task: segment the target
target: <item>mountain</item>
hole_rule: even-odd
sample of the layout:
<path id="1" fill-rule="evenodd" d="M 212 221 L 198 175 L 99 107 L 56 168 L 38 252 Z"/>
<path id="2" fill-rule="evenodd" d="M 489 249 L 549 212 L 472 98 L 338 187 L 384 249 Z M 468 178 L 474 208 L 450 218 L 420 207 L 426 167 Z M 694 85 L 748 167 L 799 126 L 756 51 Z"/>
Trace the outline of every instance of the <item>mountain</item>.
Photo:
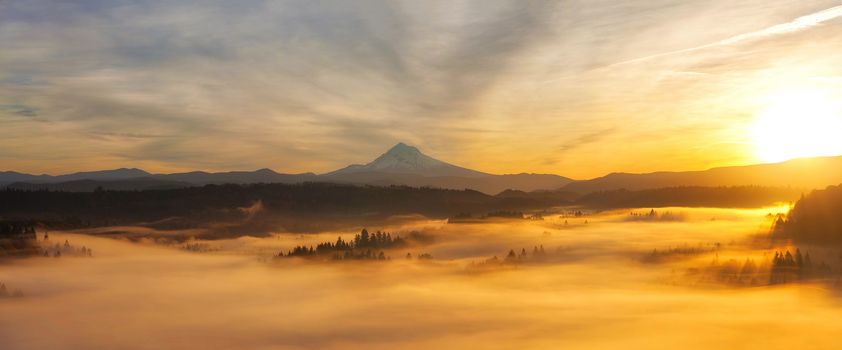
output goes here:
<path id="1" fill-rule="evenodd" d="M 91 180 L 87 179 L 66 181 L 62 182 L 43 182 L 39 183 L 21 182 L 11 183 L 5 187 L 12 189 L 32 191 L 42 190 L 68 192 L 92 192 L 100 189 L 104 190 L 119 191 L 163 190 L 168 189 L 174 189 L 190 187 L 195 185 L 189 183 L 173 181 L 161 180 L 149 177 L 143 177 L 139 178 L 110 180 Z"/>
<path id="2" fill-rule="evenodd" d="M 785 162 L 777 163 L 715 168 L 702 171 L 672 172 L 660 172 L 640 174 L 620 173 L 614 173 L 601 177 L 589 180 L 571 182 L 560 189 L 583 194 L 594 192 L 623 189 L 630 190 L 638 190 L 684 186 L 704 186 L 708 187 L 729 186 L 748 186 L 789 187 L 807 189 L 822 188 L 832 185 L 842 183 L 842 157 L 820 157 L 814 158 L 793 159 Z"/>
<path id="3" fill-rule="evenodd" d="M 284 183 L 320 182 L 373 185 L 379 186 L 402 185 L 416 187 L 431 187 L 447 189 L 471 189 L 489 194 L 495 194 L 508 189 L 527 191 L 554 189 L 563 186 L 573 180 L 561 176 L 549 174 L 517 174 L 495 175 L 461 167 L 438 160 L 424 154 L 417 148 L 403 143 L 399 143 L 369 163 L 362 165 L 353 165 L 322 175 L 312 173 L 292 174 L 281 174 L 269 169 L 212 173 L 200 171 L 168 174 L 152 174 L 139 169 L 123 169 L 77 173 L 57 176 L 24 174 L 13 172 L 0 173 L 0 185 L 21 189 L 45 189 L 71 191 L 86 191 L 98 188 L 109 189 L 138 189 L 171 188 L 217 184 Z"/>
<path id="4" fill-rule="evenodd" d="M 56 176 L 46 175 L 47 174 L 37 175 L 26 174 L 10 171 L 0 172 L 0 185 L 20 182 L 33 183 L 53 183 L 74 181 L 81 180 L 114 180 L 145 177 L 151 175 L 148 172 L 134 168 L 121 168 L 119 169 L 99 171 L 81 172 Z"/>
<path id="5" fill-rule="evenodd" d="M 54 177 L 53 182 L 61 182 L 81 180 L 114 180 L 136 178 L 145 177 L 151 174 L 141 169 L 133 168 L 121 168 L 119 169 L 101 171 L 81 172 L 66 175 L 62 175 Z"/>
<path id="6" fill-rule="evenodd" d="M 40 175 L 40 176 L 22 173 L 11 171 L 0 172 L 0 185 L 17 182 L 34 182 L 40 179 L 45 178 L 52 178 L 51 176 L 45 175 Z"/>
<path id="7" fill-rule="evenodd" d="M 643 173 L 645 174 L 615 173 L 589 180 L 575 181 L 565 177 L 549 174 L 512 174 L 496 175 L 469 169 L 441 161 L 424 154 L 417 148 L 403 143 L 399 143 L 371 162 L 363 165 L 353 165 L 321 175 L 312 173 L 284 174 L 268 169 L 211 173 L 202 171 L 168 174 L 151 174 L 140 169 L 130 168 L 76 173 L 58 176 L 25 174 L 11 171 L 0 172 L 0 187 L 27 188 L 43 188 L 68 191 L 87 191 L 101 187 L 105 189 L 153 189 L 220 184 L 283 183 L 287 184 L 318 182 L 382 186 L 399 185 L 448 189 L 471 189 L 488 194 L 496 194 L 509 189 L 526 192 L 548 190 L 582 194 L 623 189 L 635 191 L 671 187 L 707 187 L 740 186 L 789 187 L 800 189 L 814 189 L 842 183 L 842 157 L 828 157 L 796 159 L 780 163 L 717 168 L 701 171 Z"/>
<path id="8" fill-rule="evenodd" d="M 424 154 L 415 147 L 399 143 L 371 162 L 364 165 L 353 165 L 319 176 L 319 181 L 383 186 L 394 185 L 404 185 L 416 187 L 432 187 L 448 189 L 471 189 L 490 194 L 495 194 L 508 189 L 530 191 L 557 188 L 573 181 L 569 178 L 550 174 L 517 174 L 495 175 L 461 167 L 438 160 Z"/>
<path id="9" fill-rule="evenodd" d="M 281 174 L 269 169 L 261 169 L 256 171 L 239 171 L 212 173 L 199 171 L 185 173 L 163 174 L 157 174 L 150 176 L 159 180 L 181 182 L 197 185 L 232 183 L 235 184 L 260 183 L 292 183 L 311 182 L 318 181 L 318 177 L 314 173 L 292 174 Z"/>
<path id="10" fill-rule="evenodd" d="M 491 176 L 491 174 L 481 172 L 457 166 L 435 159 L 424 154 L 415 147 L 407 145 L 403 143 L 399 143 L 368 164 L 362 165 L 356 164 L 325 174 L 327 176 L 338 176 L 350 174 L 369 173 L 408 174 L 426 177 L 468 177 L 475 178 Z"/>

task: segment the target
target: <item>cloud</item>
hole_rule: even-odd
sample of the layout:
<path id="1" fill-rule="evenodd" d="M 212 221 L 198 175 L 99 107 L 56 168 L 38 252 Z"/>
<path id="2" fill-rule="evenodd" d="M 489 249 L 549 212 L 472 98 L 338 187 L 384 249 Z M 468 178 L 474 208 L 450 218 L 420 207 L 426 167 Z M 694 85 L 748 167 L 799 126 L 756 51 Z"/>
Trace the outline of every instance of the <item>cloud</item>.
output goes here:
<path id="1" fill-rule="evenodd" d="M 339 141 L 360 145 L 375 142 L 370 148 L 382 148 L 399 138 L 431 139 L 447 138 L 448 133 L 423 132 L 446 120 L 475 117 L 469 111 L 515 59 L 548 32 L 554 4 L 538 2 L 525 5 L 507 1 L 491 2 L 480 11 L 451 9 L 443 6 L 362 1 L 353 4 L 292 1 L 274 3 L 248 2 L 235 5 L 222 1 L 196 6 L 188 2 L 69 2 L 55 8 L 50 1 L 5 2 L 0 43 L 7 48 L 0 75 L 17 76 L 0 89 L 0 98 L 31 103 L 49 111 L 44 118 L 69 123 L 83 133 L 115 136 L 168 134 L 182 138 L 166 140 L 166 147 L 128 146 L 120 154 L 143 158 L 182 161 L 188 160 L 155 153 L 167 148 L 171 153 L 198 154 L 198 144 L 186 138 L 244 137 L 250 130 L 253 141 L 263 141 L 268 149 L 289 147 L 286 142 L 278 142 L 279 134 L 305 144 L 337 125 L 344 131 Z M 381 139 L 372 125 L 386 126 L 408 123 L 418 126 L 413 133 Z M 306 160 L 280 158 L 272 162 L 288 164 Z M 37 86 L 13 83 L 32 80 L 42 82 Z M 451 18 L 439 19 L 434 14 L 448 12 Z M 240 144 L 253 142 L 242 138 Z M 221 164 L 230 159 L 216 159 Z"/>
<path id="2" fill-rule="evenodd" d="M 0 156 L 9 167 L 28 172 L 67 172 L 87 170 L 79 167 L 146 167 L 157 171 L 253 169 L 267 167 L 285 172 L 328 171 L 373 157 L 400 140 L 414 144 L 451 162 L 490 172 L 560 172 L 554 165 L 539 160 L 555 157 L 558 134 L 587 139 L 588 128 L 565 128 L 578 123 L 598 124 L 599 128 L 626 123 L 627 118 L 681 125 L 685 118 L 666 121 L 663 114 L 716 118 L 693 110 L 719 101 L 705 101 L 710 94 L 748 85 L 734 76 L 750 78 L 776 60 L 791 59 L 794 67 L 809 67 L 811 76 L 835 76 L 834 33 L 823 33 L 824 48 L 766 50 L 761 57 L 739 47 L 725 59 L 694 68 L 690 59 L 662 70 L 711 74 L 699 80 L 688 74 L 659 74 L 660 67 L 592 73 L 590 69 L 652 52 L 667 52 L 766 27 L 768 32 L 822 30 L 836 12 L 820 12 L 782 27 L 771 25 L 826 5 L 826 1 L 681 1 L 511 1 L 403 2 L 380 1 L 330 2 L 295 0 L 267 2 L 249 0 L 233 3 L 226 1 L 80 1 L 14 0 L 0 2 L 0 103 L 29 109 L 0 111 L 6 117 L 0 130 Z M 575 159 L 584 166 L 564 171 L 595 172 L 569 176 L 591 176 L 624 165 L 624 152 L 648 153 L 634 145 L 618 148 L 615 139 L 604 139 L 604 152 L 617 156 Z M 23 147 L 21 135 L 38 132 L 44 142 Z M 724 41 L 753 42 L 757 33 Z M 643 132 L 651 123 L 640 122 L 627 129 Z M 523 162 L 524 151 L 539 159 L 534 165 Z M 670 162 L 668 154 L 653 158 Z"/>
<path id="3" fill-rule="evenodd" d="M 23 105 L 13 104 L 7 104 L 5 105 L 0 105 L 0 112 L 4 112 L 18 116 L 25 117 L 38 117 L 38 109 L 36 108 Z"/>
<path id="4" fill-rule="evenodd" d="M 565 152 L 570 151 L 585 145 L 597 142 L 608 136 L 614 132 L 613 128 L 606 129 L 590 133 L 579 136 L 571 140 L 563 142 L 558 148 L 558 152 Z"/>
<path id="5" fill-rule="evenodd" d="M 687 53 L 722 46 L 734 45 L 753 40 L 761 39 L 773 36 L 796 32 L 816 26 L 827 21 L 842 17 L 842 5 L 799 17 L 789 22 L 775 25 L 759 30 L 732 36 L 728 38 L 707 44 L 684 49 L 656 54 L 615 63 L 601 69 L 605 69 L 623 65 L 639 63 L 662 57 Z"/>

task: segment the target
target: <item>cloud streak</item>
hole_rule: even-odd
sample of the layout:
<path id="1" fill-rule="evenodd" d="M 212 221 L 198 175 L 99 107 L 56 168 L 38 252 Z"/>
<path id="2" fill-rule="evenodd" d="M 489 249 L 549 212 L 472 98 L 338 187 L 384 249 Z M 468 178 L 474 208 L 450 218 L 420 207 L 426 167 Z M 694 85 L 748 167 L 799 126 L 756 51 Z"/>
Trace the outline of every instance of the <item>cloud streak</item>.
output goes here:
<path id="1" fill-rule="evenodd" d="M 789 22 L 776 25 L 755 31 L 741 34 L 707 44 L 684 49 L 661 53 L 620 62 L 612 64 L 600 69 L 608 69 L 624 65 L 640 63 L 663 57 L 688 53 L 721 46 L 735 45 L 750 41 L 804 30 L 821 24 L 821 23 L 842 17 L 842 5 L 799 17 Z"/>

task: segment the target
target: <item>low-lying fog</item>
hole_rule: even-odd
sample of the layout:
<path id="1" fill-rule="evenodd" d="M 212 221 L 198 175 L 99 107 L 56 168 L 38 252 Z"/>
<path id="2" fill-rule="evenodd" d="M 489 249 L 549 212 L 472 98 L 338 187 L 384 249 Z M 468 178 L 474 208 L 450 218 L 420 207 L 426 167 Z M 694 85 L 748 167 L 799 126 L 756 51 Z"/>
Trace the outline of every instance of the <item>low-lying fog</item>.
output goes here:
<path id="1" fill-rule="evenodd" d="M 227 240 L 169 243 L 50 232 L 48 243 L 91 248 L 91 258 L 83 254 L 28 258 L 0 264 L 0 283 L 24 296 L 0 298 L 0 349 L 120 349 L 133 348 L 366 349 L 453 349 L 574 348 L 585 349 L 838 348 L 842 326 L 842 304 L 830 277 L 812 282 L 769 284 L 769 265 L 775 252 L 794 248 L 772 244 L 764 238 L 772 222 L 767 213 L 785 212 L 785 208 L 749 210 L 670 208 L 650 215 L 649 210 L 569 217 L 547 216 L 542 220 L 490 220 L 450 224 L 440 221 L 423 221 L 399 227 L 367 227 L 372 233 L 380 229 L 407 238 L 412 230 L 425 239 L 411 240 L 408 246 L 384 250 L 388 260 L 339 260 L 274 256 L 298 246 L 353 239 L 358 230 L 307 235 L 279 233 L 266 238 L 245 237 Z M 838 263 L 837 251 L 814 251 L 812 262 Z M 418 259 L 419 254 L 430 254 L 432 259 Z M 506 258 L 511 249 L 517 256 Z"/>

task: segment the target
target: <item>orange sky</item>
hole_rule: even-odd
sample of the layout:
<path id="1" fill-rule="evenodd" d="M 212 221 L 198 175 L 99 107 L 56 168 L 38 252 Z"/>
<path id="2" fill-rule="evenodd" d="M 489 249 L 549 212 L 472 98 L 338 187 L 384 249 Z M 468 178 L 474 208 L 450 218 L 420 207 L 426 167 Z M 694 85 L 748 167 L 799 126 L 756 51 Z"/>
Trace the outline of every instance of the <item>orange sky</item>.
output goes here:
<path id="1" fill-rule="evenodd" d="M 560 3 L 532 3 L 495 1 L 448 3 L 411 2 L 318 4 L 306 1 L 271 4 L 245 2 L 195 5 L 188 2 L 88 2 L 83 5 L 34 1 L 0 2 L 0 170 L 55 173 L 134 166 L 155 172 L 273 168 L 280 172 L 326 172 L 349 164 L 368 162 L 397 142 L 410 143 L 437 159 L 491 173 L 542 172 L 584 179 L 616 171 L 637 172 L 698 169 L 784 159 L 789 157 L 840 154 L 842 147 L 822 133 L 842 117 L 842 55 L 842 7 L 838 1 L 643 1 L 607 2 L 579 0 Z M 780 148 L 757 135 L 782 132 Z M 757 121 L 775 117 L 770 126 Z M 792 120 L 808 126 L 789 127 Z"/>

